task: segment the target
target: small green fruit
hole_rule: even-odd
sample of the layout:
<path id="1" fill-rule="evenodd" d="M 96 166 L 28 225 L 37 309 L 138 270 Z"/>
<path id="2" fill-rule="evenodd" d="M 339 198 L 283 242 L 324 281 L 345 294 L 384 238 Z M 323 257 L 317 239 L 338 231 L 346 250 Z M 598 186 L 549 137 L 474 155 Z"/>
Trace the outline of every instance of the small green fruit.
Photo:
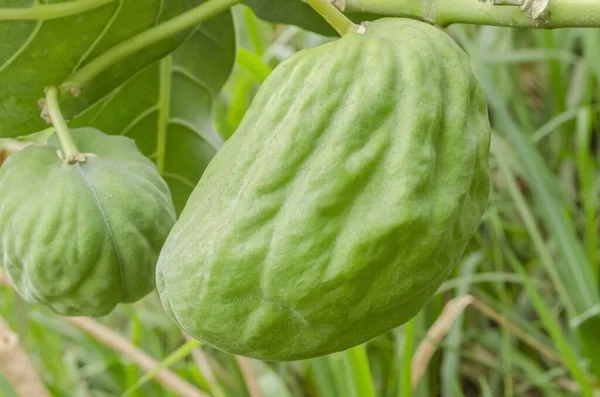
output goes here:
<path id="1" fill-rule="evenodd" d="M 298 360 L 340 351 L 362 343 L 413 318 L 453 270 L 485 211 L 490 185 L 488 166 L 490 134 L 486 100 L 465 53 L 441 30 L 426 23 L 403 19 L 382 19 L 367 25 L 365 34 L 349 34 L 336 41 L 297 54 L 281 64 L 264 83 L 235 135 L 227 142 L 208 167 L 167 240 L 157 267 L 157 285 L 163 304 L 174 320 L 189 334 L 224 351 L 265 360 Z"/>
<path id="2" fill-rule="evenodd" d="M 155 288 L 155 267 L 160 250 L 175 220 L 175 213 L 169 190 L 153 163 L 141 154 L 132 140 L 126 137 L 110 136 L 91 128 L 72 129 L 73 140 L 81 152 L 86 154 L 86 162 L 67 164 L 62 157 L 57 139 L 53 136 L 47 145 L 32 145 L 12 155 L 0 169 L 0 240 L 1 264 L 18 293 L 27 301 L 46 305 L 60 315 L 106 316 L 118 303 L 129 303 L 140 299 Z"/>

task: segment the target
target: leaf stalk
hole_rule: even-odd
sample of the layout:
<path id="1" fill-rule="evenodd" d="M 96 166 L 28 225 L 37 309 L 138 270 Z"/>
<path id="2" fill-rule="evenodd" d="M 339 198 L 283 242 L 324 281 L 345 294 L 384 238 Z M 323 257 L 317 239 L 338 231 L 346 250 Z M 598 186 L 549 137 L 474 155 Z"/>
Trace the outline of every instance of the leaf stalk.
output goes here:
<path id="1" fill-rule="evenodd" d="M 176 34 L 196 26 L 201 22 L 223 12 L 242 1 L 243 0 L 210 0 L 194 8 L 167 21 L 145 31 L 115 46 L 103 53 L 86 65 L 72 74 L 61 86 L 76 96 L 83 86 L 90 83 L 93 79 L 113 65 L 120 61 L 141 51 L 152 45 L 168 38 Z"/>

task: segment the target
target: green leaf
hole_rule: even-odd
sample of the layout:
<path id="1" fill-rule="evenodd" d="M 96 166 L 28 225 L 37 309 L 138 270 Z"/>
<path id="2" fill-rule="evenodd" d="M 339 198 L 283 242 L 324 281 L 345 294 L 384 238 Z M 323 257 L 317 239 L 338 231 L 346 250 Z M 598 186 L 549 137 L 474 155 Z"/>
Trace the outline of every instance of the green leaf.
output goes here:
<path id="1" fill-rule="evenodd" d="M 337 34 L 327 23 L 324 19 L 307 4 L 300 0 L 247 0 L 246 4 L 253 9 L 254 12 L 259 18 L 269 22 L 281 23 L 295 25 L 307 30 L 323 35 L 330 36 L 336 36 Z M 375 19 L 376 15 L 370 15 L 363 13 L 346 13 L 347 16 L 355 22 L 360 22 Z"/>
<path id="2" fill-rule="evenodd" d="M 232 70 L 235 59 L 235 34 L 231 14 L 227 12 L 205 22 L 172 54 L 141 71 L 71 122 L 70 126 L 92 126 L 110 134 L 126 135 L 134 139 L 142 153 L 155 160 L 160 172 L 169 184 L 178 213 L 180 212 L 207 165 L 223 142 L 213 125 L 212 116 L 213 104 Z"/>
<path id="3" fill-rule="evenodd" d="M 25 135 L 48 127 L 39 116 L 40 110 L 37 102 L 43 95 L 44 87 L 51 85 L 60 85 L 75 71 L 108 49 L 155 25 L 171 18 L 199 4 L 203 0 L 78 0 L 67 2 L 63 0 L 46 0 L 42 3 L 35 0 L 0 0 L 0 96 L 0 138 Z M 141 53 L 123 60 L 101 74 L 76 98 L 66 98 L 62 105 L 66 117 L 72 117 L 105 96 L 141 69 L 170 53 L 180 45 L 189 35 L 188 31 L 156 44 Z M 14 17 L 15 10 L 21 12 L 18 20 L 5 19 Z M 61 5 L 61 13 L 51 11 Z M 92 4 L 85 7 L 81 4 Z"/>
<path id="4" fill-rule="evenodd" d="M 307 4 L 299 0 L 248 0 L 246 4 L 251 7 L 257 16 L 266 21 L 297 25 L 301 28 L 325 35 L 333 36 L 337 33 Z"/>
<path id="5" fill-rule="evenodd" d="M 14 389 L 10 383 L 2 373 L 1 371 L 0 374 L 0 396 L 11 397 L 17 397 L 17 395 Z"/>

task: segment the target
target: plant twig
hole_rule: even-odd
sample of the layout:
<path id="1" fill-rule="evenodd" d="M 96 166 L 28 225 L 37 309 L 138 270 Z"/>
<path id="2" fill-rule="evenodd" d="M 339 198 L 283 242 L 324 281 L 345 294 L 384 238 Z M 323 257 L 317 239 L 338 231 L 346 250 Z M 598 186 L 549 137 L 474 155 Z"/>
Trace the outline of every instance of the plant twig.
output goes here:
<path id="1" fill-rule="evenodd" d="M 22 396 L 49 397 L 49 393 L 35 369 L 31 361 L 25 351 L 20 345 L 18 336 L 9 327 L 4 320 L 0 317 L 0 369 L 11 384 L 17 395 Z"/>
<path id="2" fill-rule="evenodd" d="M 457 23 L 484 25 L 549 29 L 568 27 L 600 27 L 600 0 L 551 0 L 540 15 L 540 9 L 532 7 L 528 10 L 522 10 L 519 6 L 499 5 L 493 1 L 465 0 L 433 0 L 425 1 L 403 0 L 346 0 L 345 10 L 353 12 L 363 12 L 379 14 L 390 16 L 407 17 L 433 23 L 444 27 Z"/>
<path id="3" fill-rule="evenodd" d="M 130 344 L 126 339 L 104 326 L 90 319 L 82 317 L 66 317 L 66 321 L 86 332 L 103 344 L 121 354 L 125 357 L 134 362 L 142 369 L 147 372 L 151 371 L 160 365 L 158 362 L 143 351 Z M 187 397 L 210 397 L 195 386 L 185 381 L 169 370 L 163 369 L 157 373 L 155 378 L 159 383 L 172 392 L 180 396 Z"/>

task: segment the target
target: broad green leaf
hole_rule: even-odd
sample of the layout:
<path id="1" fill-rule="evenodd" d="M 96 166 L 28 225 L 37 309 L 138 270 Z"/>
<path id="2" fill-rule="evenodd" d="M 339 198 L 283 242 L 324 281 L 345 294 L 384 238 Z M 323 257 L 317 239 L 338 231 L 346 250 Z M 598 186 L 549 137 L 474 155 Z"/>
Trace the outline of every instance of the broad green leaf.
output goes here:
<path id="1" fill-rule="evenodd" d="M 43 0 L 0 0 L 0 138 L 25 135 L 48 127 L 39 116 L 40 110 L 37 102 L 43 95 L 44 86 L 60 85 L 74 72 L 108 49 L 155 25 L 171 18 L 199 4 L 203 0 Z M 138 71 L 175 50 L 191 32 L 187 31 L 160 42 L 140 53 L 120 61 L 94 79 L 77 98 L 64 98 L 63 111 L 68 118 L 74 116 L 113 90 Z M 51 12 L 48 8 L 61 3 L 69 11 L 78 11 L 66 16 Z M 19 20 L 11 20 L 7 10 L 28 13 Z M 80 6 L 83 4 L 94 4 L 93 8 Z"/>
<path id="2" fill-rule="evenodd" d="M 307 30 L 320 34 L 328 36 L 337 36 L 336 32 L 327 24 L 327 22 L 306 3 L 300 0 L 247 0 L 245 4 L 252 8 L 254 12 L 257 16 L 265 21 L 295 25 Z M 346 13 L 348 17 L 357 23 L 367 20 L 373 20 L 375 16 L 362 13 Z"/>
<path id="3" fill-rule="evenodd" d="M 232 69 L 235 59 L 235 35 L 231 14 L 227 12 L 205 22 L 172 54 L 141 71 L 71 122 L 72 126 L 93 126 L 109 134 L 126 135 L 134 139 L 142 152 L 155 160 L 159 170 L 170 186 L 178 212 L 180 212 L 207 165 L 223 142 L 213 125 L 212 116 L 213 104 Z"/>

